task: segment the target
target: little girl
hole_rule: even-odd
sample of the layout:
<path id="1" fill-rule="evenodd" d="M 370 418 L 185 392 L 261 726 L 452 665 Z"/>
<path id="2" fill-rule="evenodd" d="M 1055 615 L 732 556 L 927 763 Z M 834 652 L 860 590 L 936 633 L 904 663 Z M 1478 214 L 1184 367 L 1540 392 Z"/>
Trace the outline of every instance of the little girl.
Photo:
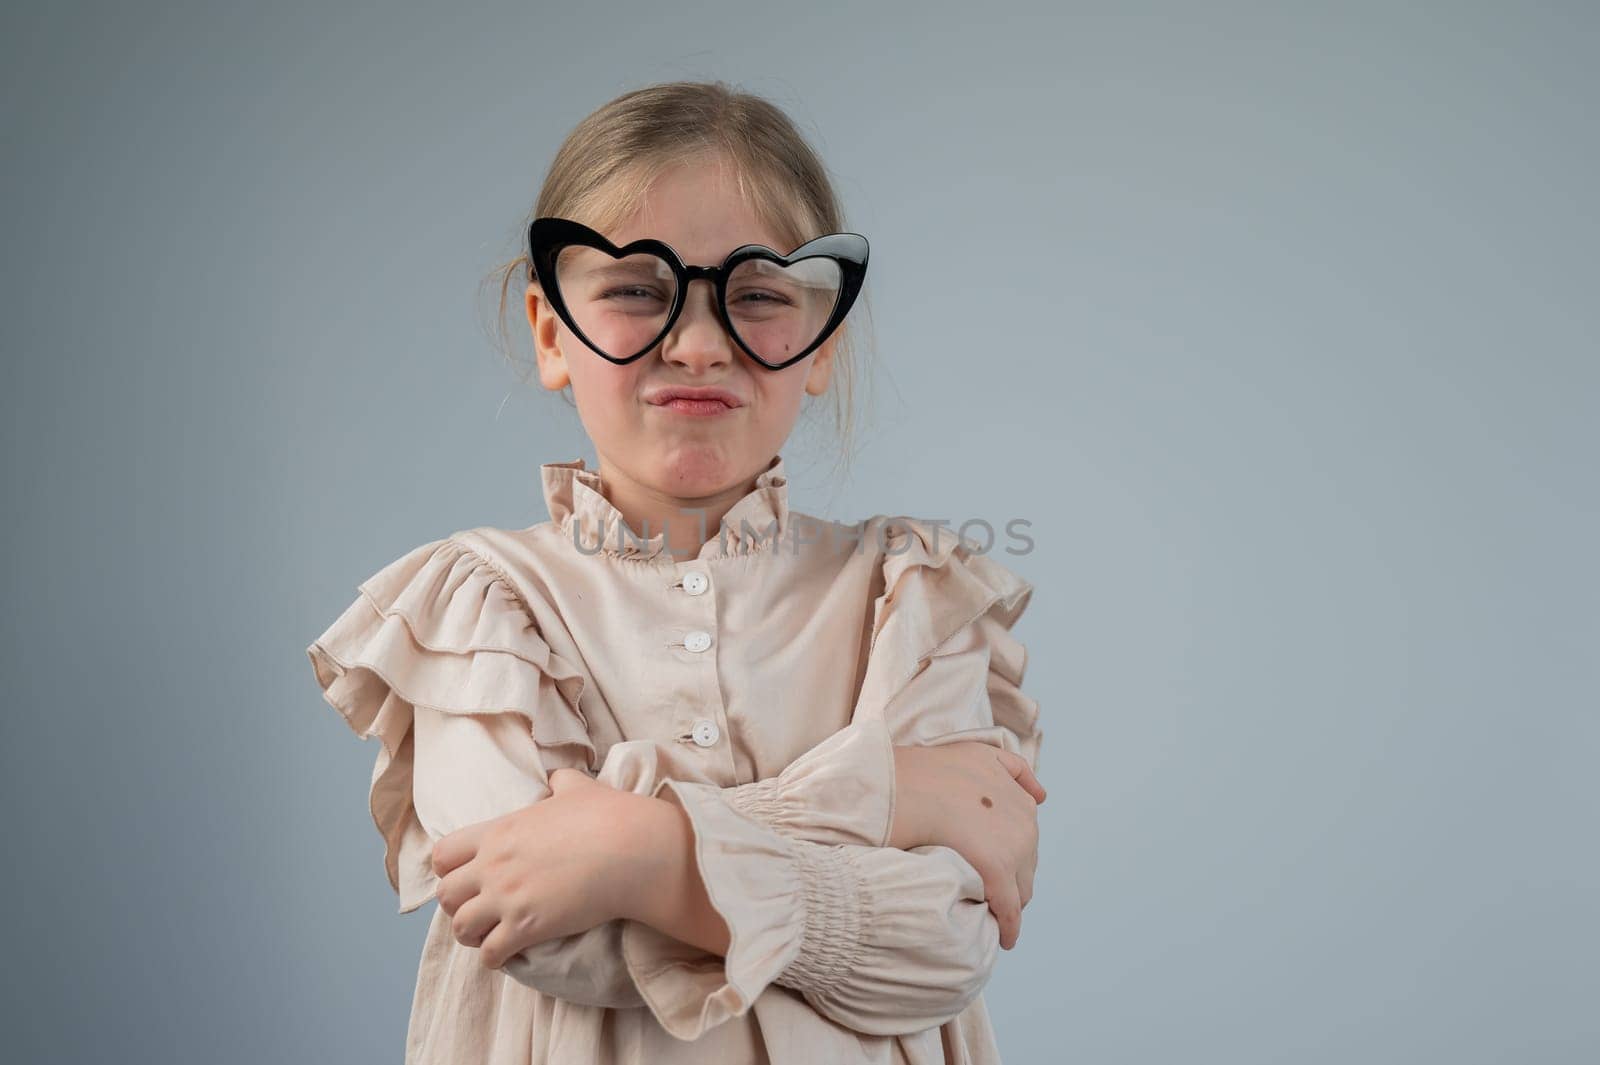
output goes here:
<path id="1" fill-rule="evenodd" d="M 522 530 L 475 527 L 417 547 L 363 582 L 353 604 L 306 649 L 325 697 L 360 736 L 381 739 L 369 797 L 402 913 L 437 899 L 417 978 L 406 1051 L 407 1063 L 991 1063 L 1000 1060 L 980 992 L 1001 949 L 1015 945 L 1037 858 L 1039 705 L 1019 689 L 1027 653 L 1011 631 L 1033 588 L 939 523 L 880 515 L 846 526 L 790 509 L 782 454 L 805 395 L 822 396 L 848 358 L 842 325 L 866 273 L 867 241 L 845 231 L 825 169 L 789 120 L 769 102 L 715 84 L 673 83 L 624 94 L 585 119 L 562 144 L 539 195 L 520 272 L 542 386 L 571 392 L 599 463 L 554 462 L 540 468 L 550 520 Z"/>

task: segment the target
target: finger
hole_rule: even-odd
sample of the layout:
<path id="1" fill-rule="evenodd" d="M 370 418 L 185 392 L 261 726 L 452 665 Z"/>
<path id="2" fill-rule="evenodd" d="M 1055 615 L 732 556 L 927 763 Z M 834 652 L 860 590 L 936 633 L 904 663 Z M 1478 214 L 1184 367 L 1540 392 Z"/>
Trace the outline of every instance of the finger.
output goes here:
<path id="1" fill-rule="evenodd" d="M 432 854 L 433 869 L 436 875 L 444 876 L 476 855 L 480 839 L 487 829 L 488 822 L 478 822 L 444 836 L 435 844 Z"/>
<path id="2" fill-rule="evenodd" d="M 479 863 L 473 861 L 459 867 L 440 879 L 435 895 L 440 907 L 447 913 L 453 915 L 458 908 L 480 893 Z"/>
<path id="3" fill-rule="evenodd" d="M 1026 780 L 1023 785 L 1034 797 L 1038 803 L 1043 803 L 1047 797 L 1046 790 L 1035 774 L 1031 767 L 1025 767 Z"/>
<path id="4" fill-rule="evenodd" d="M 480 948 L 480 960 L 487 968 L 499 970 L 510 957 L 533 943 L 525 941 L 526 935 L 519 936 L 513 926 L 505 922 L 500 922 L 483 938 Z"/>
<path id="5" fill-rule="evenodd" d="M 994 750 L 995 757 L 1014 780 L 1038 803 L 1043 803 L 1045 796 L 1045 790 L 1039 782 L 1027 760 L 1018 754 L 1002 748 Z"/>
<path id="6" fill-rule="evenodd" d="M 1025 909 L 1032 897 L 1035 873 L 1032 863 L 1026 863 L 1018 870 L 1017 883 L 1021 909 Z"/>
<path id="7" fill-rule="evenodd" d="M 984 884 L 986 902 L 999 924 L 1001 946 L 1007 950 L 1015 940 L 1020 919 L 1020 903 L 1017 897 L 1017 886 L 1015 873 L 1009 865 L 982 858 L 982 865 L 977 867 Z"/>
<path id="8" fill-rule="evenodd" d="M 577 778 L 590 779 L 586 773 L 571 767 L 560 767 L 548 774 L 547 780 L 552 793 L 557 793 L 578 782 Z"/>
<path id="9" fill-rule="evenodd" d="M 486 937 L 499 923 L 498 913 L 481 896 L 477 896 L 461 905 L 452 918 L 451 931 L 456 940 L 464 945 L 474 947 L 480 946 Z"/>
<path id="10" fill-rule="evenodd" d="M 1001 890 L 989 896 L 987 901 L 998 922 L 1000 931 L 1000 946 L 1008 951 L 1013 948 L 1020 934 L 1021 908 L 1014 877 L 1001 886 Z"/>

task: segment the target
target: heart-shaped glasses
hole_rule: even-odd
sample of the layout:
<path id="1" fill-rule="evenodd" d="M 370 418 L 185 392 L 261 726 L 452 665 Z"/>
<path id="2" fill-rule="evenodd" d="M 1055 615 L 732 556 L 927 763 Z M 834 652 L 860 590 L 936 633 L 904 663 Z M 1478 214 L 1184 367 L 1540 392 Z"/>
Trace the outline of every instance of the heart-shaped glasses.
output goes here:
<path id="1" fill-rule="evenodd" d="M 528 237 L 531 271 L 560 318 L 591 350 L 618 366 L 640 358 L 664 338 L 680 316 L 689 283 L 701 279 L 712 282 L 718 314 L 729 334 L 754 361 L 775 371 L 803 359 L 828 338 L 846 316 L 864 281 L 869 251 L 868 239 L 854 232 L 831 233 L 812 239 L 785 255 L 759 244 L 746 244 L 732 251 L 719 266 L 687 266 L 669 244 L 647 237 L 618 248 L 595 230 L 570 219 L 546 216 L 531 222 Z"/>

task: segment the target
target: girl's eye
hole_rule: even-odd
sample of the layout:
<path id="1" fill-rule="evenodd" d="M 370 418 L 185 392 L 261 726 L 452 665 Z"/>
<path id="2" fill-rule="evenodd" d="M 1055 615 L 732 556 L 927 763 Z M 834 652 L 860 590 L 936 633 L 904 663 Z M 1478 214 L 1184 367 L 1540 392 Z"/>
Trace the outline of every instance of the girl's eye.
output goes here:
<path id="1" fill-rule="evenodd" d="M 787 305 L 790 301 L 783 296 L 773 293 L 761 291 L 749 291 L 740 295 L 732 302 L 743 302 L 757 304 L 769 303 L 781 305 Z M 761 297 L 755 300 L 749 297 Z"/>
<path id="2" fill-rule="evenodd" d="M 601 294 L 600 298 L 605 301 L 615 297 L 630 298 L 659 298 L 657 294 L 642 286 L 625 286 L 607 290 Z"/>

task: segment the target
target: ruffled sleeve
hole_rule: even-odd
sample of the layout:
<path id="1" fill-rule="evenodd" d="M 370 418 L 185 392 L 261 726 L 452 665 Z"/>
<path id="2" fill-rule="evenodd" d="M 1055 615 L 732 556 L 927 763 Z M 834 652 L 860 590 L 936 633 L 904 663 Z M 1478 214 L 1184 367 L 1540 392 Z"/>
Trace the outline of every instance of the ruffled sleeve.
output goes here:
<path id="1" fill-rule="evenodd" d="M 369 791 L 370 814 L 385 843 L 385 867 L 402 913 L 412 912 L 432 897 L 438 882 L 431 869 L 432 840 L 419 817 L 414 786 L 418 716 L 427 715 L 423 728 L 445 728 L 449 719 L 469 719 L 485 727 L 517 729 L 540 764 L 503 774 L 499 791 L 478 789 L 479 809 L 456 807 L 458 817 L 495 816 L 539 796 L 544 784 L 543 769 L 593 766 L 596 752 L 579 709 L 584 676 L 550 651 L 523 604 L 492 563 L 452 538 L 416 547 L 362 583 L 355 601 L 306 650 L 325 699 L 359 737 L 380 740 Z"/>
<path id="2" fill-rule="evenodd" d="M 884 526 L 883 593 L 873 603 L 869 662 L 850 725 L 792 763 L 779 776 L 723 789 L 723 798 L 739 813 L 793 839 L 826 844 L 887 845 L 894 818 L 894 744 L 936 745 L 967 740 L 986 742 L 1024 756 L 1035 769 L 1043 734 L 1037 701 L 1021 689 L 1028 651 L 1012 630 L 1031 598 L 1033 586 L 949 530 L 917 519 L 897 518 Z"/>
<path id="3" fill-rule="evenodd" d="M 989 911 L 981 878 L 953 849 L 931 846 L 904 851 L 893 848 L 820 844 L 783 835 L 741 814 L 714 786 L 667 779 L 656 795 L 683 808 L 694 831 L 695 860 L 709 899 L 729 928 L 730 943 L 725 957 L 694 947 L 642 923 L 628 922 L 622 930 L 622 952 L 634 982 L 660 1025 L 679 1039 L 690 1040 L 748 1010 L 769 985 L 793 989 L 823 1015 L 860 1033 L 901 1036 L 940 1025 L 965 1010 L 986 983 L 999 951 L 998 926 Z"/>
<path id="4" fill-rule="evenodd" d="M 736 810 L 784 835 L 817 843 L 886 846 L 893 825 L 895 784 L 893 743 L 883 720 L 863 717 L 823 740 L 773 777 L 723 789 L 723 796 Z"/>
<path id="5" fill-rule="evenodd" d="M 324 697 L 360 737 L 380 739 L 369 799 L 373 819 L 386 844 L 385 865 L 404 914 L 431 900 L 438 886 L 430 861 L 435 840 L 470 824 L 505 814 L 549 796 L 548 773 L 561 766 L 593 770 L 596 752 L 581 712 L 582 675 L 549 649 L 513 588 L 492 563 L 455 539 L 423 544 L 361 584 L 356 600 L 307 650 Z M 778 832 L 828 841 L 875 842 L 887 836 L 892 814 L 893 750 L 881 720 L 842 729 L 804 754 L 775 778 L 721 789 L 728 801 Z M 621 958 L 622 919 L 583 932 L 533 945 L 506 960 L 505 975 L 555 998 L 590 1005 L 625 1008 L 644 1004 Z M 596 775 L 609 786 L 651 795 L 666 776 L 697 776 L 698 765 L 682 748 L 645 741 L 613 743 Z M 448 949 L 476 954 L 477 949 L 453 942 Z"/>
<path id="6" fill-rule="evenodd" d="M 1035 769 L 1043 736 L 1038 702 L 1021 690 L 1028 654 L 1012 629 L 1032 598 L 1033 586 L 954 531 L 920 519 L 897 517 L 884 527 L 883 592 L 874 602 L 869 660 L 855 716 L 880 716 L 887 724 L 894 744 L 935 744 L 970 739 L 985 740 L 1024 756 Z"/>

